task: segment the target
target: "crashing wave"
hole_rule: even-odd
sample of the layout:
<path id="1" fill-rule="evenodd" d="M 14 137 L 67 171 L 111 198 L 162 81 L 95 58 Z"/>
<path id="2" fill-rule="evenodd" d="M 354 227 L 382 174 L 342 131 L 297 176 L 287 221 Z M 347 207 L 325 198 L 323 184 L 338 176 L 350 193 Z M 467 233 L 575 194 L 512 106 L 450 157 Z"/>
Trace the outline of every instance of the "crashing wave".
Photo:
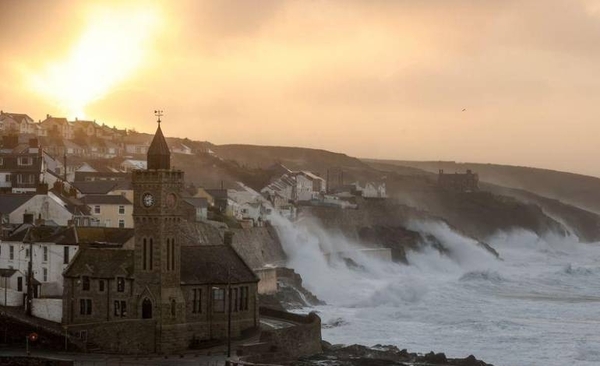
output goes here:
<path id="1" fill-rule="evenodd" d="M 471 271 L 466 273 L 460 277 L 460 281 L 486 281 L 490 282 L 497 283 L 505 282 L 507 280 L 496 271 L 490 271 L 486 270 L 484 271 Z"/>

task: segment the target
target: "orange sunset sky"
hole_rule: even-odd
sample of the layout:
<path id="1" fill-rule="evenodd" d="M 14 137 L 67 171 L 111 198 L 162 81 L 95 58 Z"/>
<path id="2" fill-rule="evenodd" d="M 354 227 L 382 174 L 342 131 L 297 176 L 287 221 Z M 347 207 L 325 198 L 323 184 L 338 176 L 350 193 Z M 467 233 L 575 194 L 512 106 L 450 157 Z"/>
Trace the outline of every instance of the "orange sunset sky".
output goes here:
<path id="1" fill-rule="evenodd" d="M 26 113 L 36 120 L 50 115 L 94 119 L 108 124 L 152 133 L 155 129 L 154 109 L 164 109 L 165 134 L 222 144 L 235 143 L 313 147 L 342 152 L 353 156 L 413 160 L 450 160 L 534 166 L 600 175 L 600 0 L 493 0 L 245 1 L 60 1 L 0 0 L 0 108 L 5 111 Z"/>

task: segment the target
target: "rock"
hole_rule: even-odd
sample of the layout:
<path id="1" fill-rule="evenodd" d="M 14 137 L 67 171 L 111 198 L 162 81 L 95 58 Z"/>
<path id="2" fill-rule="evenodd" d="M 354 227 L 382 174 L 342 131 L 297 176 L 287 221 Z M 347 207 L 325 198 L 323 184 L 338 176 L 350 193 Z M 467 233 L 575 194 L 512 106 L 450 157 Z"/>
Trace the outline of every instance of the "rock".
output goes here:
<path id="1" fill-rule="evenodd" d="M 420 358 L 420 361 L 428 363 L 435 364 L 444 365 L 448 363 L 448 361 L 444 353 L 437 353 L 436 355 L 433 351 Z"/>

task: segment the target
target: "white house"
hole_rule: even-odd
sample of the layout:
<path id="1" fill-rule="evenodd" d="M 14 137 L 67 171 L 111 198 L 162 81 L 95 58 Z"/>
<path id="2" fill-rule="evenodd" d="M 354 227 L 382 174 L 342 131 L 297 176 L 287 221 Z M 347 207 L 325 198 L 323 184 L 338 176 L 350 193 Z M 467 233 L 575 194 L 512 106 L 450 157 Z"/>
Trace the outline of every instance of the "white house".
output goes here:
<path id="1" fill-rule="evenodd" d="M 64 198 L 53 192 L 48 192 L 48 194 L 26 195 L 0 195 L 0 216 L 2 216 L 2 222 L 6 224 L 21 224 L 27 221 L 32 221 L 39 219 L 51 221 L 59 225 L 68 225 L 70 221 L 78 217 L 87 215 L 87 212 L 79 212 L 77 207 L 74 207 L 71 202 L 67 202 Z"/>
<path id="2" fill-rule="evenodd" d="M 0 268 L 17 270 L 16 278 L 7 281 L 8 289 L 23 293 L 27 293 L 26 282 L 26 275 L 22 280 L 18 280 L 19 276 L 27 273 L 31 253 L 34 254 L 31 258 L 34 278 L 36 285 L 34 297 L 61 297 L 63 290 L 63 278 L 62 273 L 74 257 L 81 245 L 97 245 L 127 247 L 133 247 L 134 234 L 132 229 L 109 229 L 94 227 L 80 227 L 36 226 L 29 224 L 24 224 L 16 229 L 8 238 L 0 243 Z M 0 287 L 4 287 L 4 279 L 0 279 Z"/>
<path id="3" fill-rule="evenodd" d="M 120 167 L 122 171 L 126 172 L 130 172 L 134 170 L 146 170 L 147 168 L 147 161 L 143 160 L 127 159 L 121 163 Z"/>

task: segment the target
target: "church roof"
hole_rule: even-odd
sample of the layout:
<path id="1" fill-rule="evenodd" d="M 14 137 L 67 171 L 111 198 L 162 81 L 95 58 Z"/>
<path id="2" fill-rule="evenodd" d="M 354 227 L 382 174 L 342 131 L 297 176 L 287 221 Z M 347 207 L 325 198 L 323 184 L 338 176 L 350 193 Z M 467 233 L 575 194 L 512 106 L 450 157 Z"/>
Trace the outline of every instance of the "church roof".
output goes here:
<path id="1" fill-rule="evenodd" d="M 193 245 L 193 246 L 181 246 L 181 283 L 185 285 L 212 284 L 226 284 L 229 282 L 233 284 L 258 282 L 258 278 L 232 247 L 228 245 Z"/>
<path id="2" fill-rule="evenodd" d="M 147 156 L 147 163 L 148 169 L 170 169 L 170 151 L 159 124 L 156 132 L 148 150 Z"/>
<path id="3" fill-rule="evenodd" d="M 129 250 L 106 248 L 85 248 L 79 250 L 64 273 L 64 277 L 72 277 L 89 276 L 95 278 L 105 278 L 126 277 L 130 278 L 133 276 L 134 262 L 134 250 Z"/>

